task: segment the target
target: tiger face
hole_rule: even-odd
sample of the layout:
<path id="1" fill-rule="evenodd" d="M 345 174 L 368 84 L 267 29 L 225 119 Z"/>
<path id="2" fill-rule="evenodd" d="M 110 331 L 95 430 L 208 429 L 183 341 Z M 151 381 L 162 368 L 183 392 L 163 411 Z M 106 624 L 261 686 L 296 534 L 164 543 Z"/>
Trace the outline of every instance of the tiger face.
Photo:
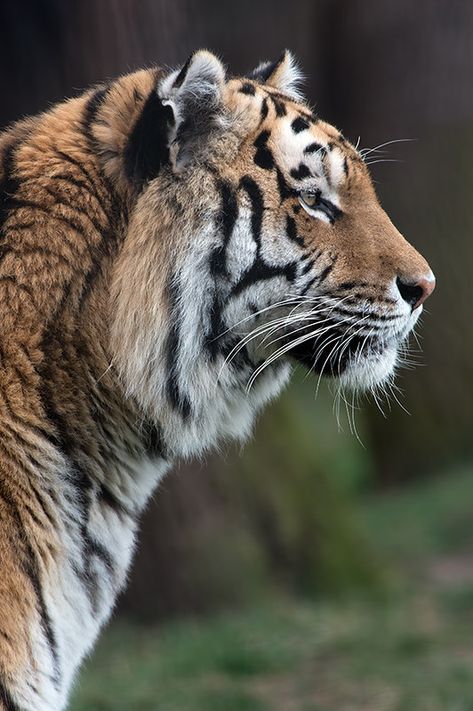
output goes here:
<path id="1" fill-rule="evenodd" d="M 168 411 L 167 421 L 208 421 L 209 401 L 216 414 L 216 428 L 224 423 L 232 434 L 241 418 L 235 414 L 274 395 L 286 381 L 293 361 L 300 361 L 317 374 L 339 379 L 340 385 L 363 390 L 377 388 L 389 379 L 397 365 L 398 351 L 412 329 L 436 281 L 427 263 L 397 230 L 379 204 L 367 167 L 358 152 L 337 129 L 315 117 L 298 92 L 299 73 L 288 51 L 277 63 L 260 65 L 249 78 L 227 78 L 219 60 L 208 52 L 197 52 L 182 69 L 158 81 L 159 120 L 166 128 L 158 174 L 141 176 L 139 198 L 118 273 L 117 312 L 122 312 L 116 342 L 123 341 L 123 329 L 128 330 L 125 380 L 142 383 L 140 400 L 157 402 Z M 169 372 L 164 385 L 154 378 L 151 363 L 165 363 Z M 159 302 L 164 308 L 150 310 L 146 304 Z M 123 294 L 130 295 L 123 309 Z"/>
<path id="2" fill-rule="evenodd" d="M 385 381 L 394 370 L 398 350 L 419 317 L 424 301 L 434 288 L 434 277 L 427 263 L 396 229 L 378 202 L 367 167 L 355 149 L 334 127 L 319 120 L 304 105 L 291 99 L 291 87 L 288 99 L 267 85 L 237 80 L 230 83 L 231 101 L 241 112 L 253 114 L 254 121 L 228 176 L 228 183 L 239 187 L 244 207 L 235 225 L 235 237 L 227 247 L 229 260 L 233 267 L 230 290 L 226 296 L 229 311 L 232 299 L 238 302 L 233 308 L 233 320 L 254 310 L 256 321 L 264 325 L 255 334 L 255 349 L 262 343 L 270 355 L 265 362 L 275 362 L 278 357 L 295 357 L 315 372 L 339 378 L 349 386 L 363 389 L 373 387 Z M 281 61 L 287 65 L 291 61 L 287 56 Z"/>

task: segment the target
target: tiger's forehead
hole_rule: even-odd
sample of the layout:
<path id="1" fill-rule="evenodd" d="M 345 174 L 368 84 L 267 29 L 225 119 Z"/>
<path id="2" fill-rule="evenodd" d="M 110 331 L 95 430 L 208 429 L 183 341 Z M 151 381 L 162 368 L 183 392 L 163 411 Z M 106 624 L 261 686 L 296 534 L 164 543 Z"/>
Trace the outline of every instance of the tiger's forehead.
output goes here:
<path id="1" fill-rule="evenodd" d="M 348 158 L 341 141 L 335 136 L 336 130 L 331 126 L 322 122 L 308 122 L 299 112 L 291 111 L 282 120 L 275 122 L 272 131 L 272 144 L 276 159 L 280 168 L 298 184 L 302 187 L 308 187 L 315 182 L 327 192 L 337 191 L 345 182 L 348 176 Z"/>
<path id="2" fill-rule="evenodd" d="M 244 118 L 249 134 L 256 134 L 255 146 L 259 147 L 260 153 L 265 150 L 271 153 L 279 169 L 304 189 L 316 181 L 319 186 L 332 194 L 340 189 L 362 161 L 356 150 L 335 127 L 321 120 L 313 114 L 308 106 L 297 102 L 269 87 L 244 79 L 229 81 L 230 93 L 229 101 L 231 109 Z"/>

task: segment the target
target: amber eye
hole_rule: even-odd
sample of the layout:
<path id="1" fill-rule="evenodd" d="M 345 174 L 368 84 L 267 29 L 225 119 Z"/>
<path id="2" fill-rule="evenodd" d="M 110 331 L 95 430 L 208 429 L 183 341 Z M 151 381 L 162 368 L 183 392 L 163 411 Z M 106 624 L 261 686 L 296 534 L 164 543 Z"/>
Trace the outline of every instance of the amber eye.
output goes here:
<path id="1" fill-rule="evenodd" d="M 329 200 L 322 197 L 320 190 L 306 191 L 299 191 L 298 197 L 301 205 L 309 215 L 320 218 L 321 214 L 325 215 L 325 217 L 332 225 L 336 219 L 342 215 L 342 210 Z"/>
<path id="2" fill-rule="evenodd" d="M 299 194 L 299 198 L 302 203 L 307 207 L 312 209 L 316 208 L 320 203 L 320 198 L 321 196 L 320 191 L 313 192 L 305 191 L 301 191 Z"/>

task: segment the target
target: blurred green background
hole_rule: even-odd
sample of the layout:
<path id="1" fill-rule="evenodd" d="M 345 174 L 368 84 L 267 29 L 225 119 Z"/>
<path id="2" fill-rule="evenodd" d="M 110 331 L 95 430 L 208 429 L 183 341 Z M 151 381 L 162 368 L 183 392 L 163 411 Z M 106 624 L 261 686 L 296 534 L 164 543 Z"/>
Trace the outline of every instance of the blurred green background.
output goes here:
<path id="1" fill-rule="evenodd" d="M 471 314 L 473 251 L 473 3 L 465 0 L 234 0 L 6 0 L 0 4 L 0 125 L 37 111 L 93 82 L 149 64 L 177 65 L 195 48 L 206 46 L 219 54 L 235 73 L 243 73 L 261 60 L 277 58 L 285 46 L 295 51 L 307 76 L 307 96 L 321 114 L 364 148 L 400 138 L 413 140 L 389 145 L 372 171 L 381 200 L 398 227 L 428 259 L 439 281 L 420 328 L 419 367 L 400 373 L 398 397 L 410 414 L 394 401 L 383 403 L 384 416 L 372 402 L 360 402 L 355 414 L 358 438 L 343 411 L 339 431 L 329 387 L 324 386 L 315 400 L 316 382 L 298 370 L 289 391 L 261 417 L 253 442 L 243 451 L 229 450 L 221 456 L 179 467 L 164 481 L 144 517 L 140 542 L 129 584 L 112 621 L 77 682 L 71 709 L 75 711 L 142 709 L 257 711 L 271 709 L 329 711 L 465 711 L 473 709 L 473 391 Z"/>

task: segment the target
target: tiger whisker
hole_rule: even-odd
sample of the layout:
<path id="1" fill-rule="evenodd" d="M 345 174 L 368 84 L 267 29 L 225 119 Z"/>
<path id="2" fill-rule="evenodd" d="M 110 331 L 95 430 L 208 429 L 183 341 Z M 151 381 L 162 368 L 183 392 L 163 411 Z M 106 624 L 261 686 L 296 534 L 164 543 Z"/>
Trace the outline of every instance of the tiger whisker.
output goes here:
<path id="1" fill-rule="evenodd" d="M 404 139 L 394 139 L 380 144 L 370 149 L 361 149 L 359 152 L 364 161 L 366 156 L 373 152 L 390 145 L 403 142 L 412 142 L 418 139 L 412 138 L 406 138 Z"/>

